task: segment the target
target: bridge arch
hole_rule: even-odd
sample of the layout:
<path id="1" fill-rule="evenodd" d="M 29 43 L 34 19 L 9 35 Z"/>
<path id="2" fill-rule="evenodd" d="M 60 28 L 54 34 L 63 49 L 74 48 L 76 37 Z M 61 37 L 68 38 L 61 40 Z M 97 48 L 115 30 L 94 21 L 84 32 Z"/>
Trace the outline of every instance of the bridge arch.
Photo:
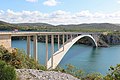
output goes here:
<path id="1" fill-rule="evenodd" d="M 77 36 L 77 37 L 72 39 L 72 41 L 67 42 L 64 46 L 64 51 L 62 46 L 58 51 L 56 51 L 53 55 L 53 65 L 51 65 L 51 57 L 49 60 L 47 64 L 47 68 L 50 69 L 50 68 L 55 69 L 60 62 L 64 56 L 68 51 L 76 42 L 82 38 L 86 37 L 92 42 L 93 46 L 97 47 L 97 43 L 95 39 L 90 35 L 81 35 Z"/>
<path id="2" fill-rule="evenodd" d="M 97 41 L 95 40 L 93 36 L 89 35 L 80 35 L 79 37 L 78 35 L 78 39 L 75 40 L 77 41 L 73 42 L 74 44 L 73 45 L 79 40 L 83 38 L 87 38 L 92 44 L 93 47 L 97 47 L 98 45 L 97 46 Z M 76 37 L 76 38 L 77 38 L 77 37 Z"/>

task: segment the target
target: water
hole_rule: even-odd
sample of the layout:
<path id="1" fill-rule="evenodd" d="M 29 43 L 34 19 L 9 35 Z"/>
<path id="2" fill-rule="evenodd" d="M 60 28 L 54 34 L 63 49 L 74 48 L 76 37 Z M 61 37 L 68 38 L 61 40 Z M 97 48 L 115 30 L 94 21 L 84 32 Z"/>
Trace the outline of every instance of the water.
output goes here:
<path id="1" fill-rule="evenodd" d="M 115 66 L 115 65 L 120 63 L 120 45 L 108 47 L 109 48 L 96 48 L 96 49 L 90 46 L 83 45 L 77 44 L 75 44 L 67 53 L 62 60 L 59 65 L 64 68 L 65 68 L 66 63 L 67 64 L 71 64 L 77 67 L 78 68 L 83 70 L 87 72 L 87 73 L 94 72 L 99 72 L 104 75 L 105 74 L 107 73 L 110 66 Z M 39 41 L 38 46 L 38 57 L 39 61 L 41 64 L 45 64 L 45 43 L 40 43 Z M 12 47 L 15 47 L 26 50 L 26 41 L 24 40 L 15 40 L 13 41 L 12 42 Z M 49 57 L 50 59 L 51 44 L 48 45 L 49 51 L 48 49 L 49 53 Z M 57 50 L 57 44 L 55 44 L 55 50 Z M 31 48 L 31 54 L 33 51 L 31 46 Z M 32 41 L 30 44 L 32 45 Z M 30 55 L 33 56 L 33 54 Z"/>

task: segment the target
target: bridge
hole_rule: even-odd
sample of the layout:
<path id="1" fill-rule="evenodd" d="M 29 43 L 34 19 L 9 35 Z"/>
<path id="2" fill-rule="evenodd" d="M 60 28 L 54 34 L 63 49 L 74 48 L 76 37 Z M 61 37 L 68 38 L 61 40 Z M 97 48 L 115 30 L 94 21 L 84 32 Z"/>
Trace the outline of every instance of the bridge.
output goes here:
<path id="1" fill-rule="evenodd" d="M 55 69 L 58 65 L 64 56 L 67 52 L 76 42 L 82 38 L 87 37 L 88 40 L 92 42 L 90 43 L 94 44 L 92 45 L 96 47 L 98 46 L 97 43 L 98 40 L 97 35 L 101 33 L 88 33 L 72 32 L 0 32 L 0 45 L 2 45 L 7 48 L 9 48 L 7 49 L 11 48 L 11 37 L 16 36 L 26 36 L 27 38 L 27 54 L 29 58 L 30 56 L 30 47 L 31 37 L 33 37 L 33 48 L 34 58 L 37 62 L 38 60 L 37 44 L 38 40 L 37 37 L 43 35 L 41 36 L 45 36 L 46 50 L 45 64 L 48 70 L 49 69 Z M 51 40 L 51 57 L 52 58 L 48 59 L 48 37 L 52 38 L 51 39 L 50 42 Z M 54 39 L 57 35 L 57 39 L 58 49 L 55 53 L 54 46 L 54 41 L 55 43 Z M 60 46 L 60 36 L 62 36 L 62 46 Z"/>

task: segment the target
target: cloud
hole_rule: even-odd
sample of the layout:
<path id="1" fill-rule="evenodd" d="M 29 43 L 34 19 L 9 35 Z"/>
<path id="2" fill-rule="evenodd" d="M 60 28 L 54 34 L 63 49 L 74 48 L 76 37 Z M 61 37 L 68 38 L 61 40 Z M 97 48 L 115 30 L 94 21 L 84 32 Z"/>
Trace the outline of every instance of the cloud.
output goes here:
<path id="1" fill-rule="evenodd" d="M 37 2 L 39 0 L 27 0 L 25 1 L 32 2 Z"/>
<path id="2" fill-rule="evenodd" d="M 120 4 L 120 0 L 119 0 L 116 2 Z"/>
<path id="3" fill-rule="evenodd" d="M 61 2 L 59 2 L 55 0 L 48 0 L 42 3 L 47 6 L 55 6 L 60 3 Z"/>
<path id="4" fill-rule="evenodd" d="M 16 12 L 12 10 L 8 9 L 7 11 L 0 10 L 0 20 L 7 21 L 5 22 L 18 23 L 29 23 L 33 22 L 31 23 L 35 22 L 33 23 L 40 22 L 54 24 L 54 25 L 61 24 L 73 24 L 88 23 L 106 23 L 104 22 L 111 23 L 120 23 L 120 11 L 115 12 L 111 13 L 104 13 L 96 12 L 92 13 L 88 10 L 78 12 L 74 13 L 69 12 L 60 10 L 49 13 L 43 13 L 39 11 L 24 11 Z"/>

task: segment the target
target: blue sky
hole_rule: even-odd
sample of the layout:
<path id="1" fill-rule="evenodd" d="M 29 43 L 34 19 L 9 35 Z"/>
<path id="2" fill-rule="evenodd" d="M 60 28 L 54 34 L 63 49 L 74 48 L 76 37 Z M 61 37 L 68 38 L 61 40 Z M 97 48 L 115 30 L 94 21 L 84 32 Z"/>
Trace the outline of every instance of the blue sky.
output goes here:
<path id="1" fill-rule="evenodd" d="M 0 20 L 2 20 L 13 23 L 33 22 L 42 22 L 54 24 L 72 24 L 89 23 L 102 23 L 106 22 L 111 23 L 119 23 L 120 21 L 120 0 L 0 0 Z"/>

